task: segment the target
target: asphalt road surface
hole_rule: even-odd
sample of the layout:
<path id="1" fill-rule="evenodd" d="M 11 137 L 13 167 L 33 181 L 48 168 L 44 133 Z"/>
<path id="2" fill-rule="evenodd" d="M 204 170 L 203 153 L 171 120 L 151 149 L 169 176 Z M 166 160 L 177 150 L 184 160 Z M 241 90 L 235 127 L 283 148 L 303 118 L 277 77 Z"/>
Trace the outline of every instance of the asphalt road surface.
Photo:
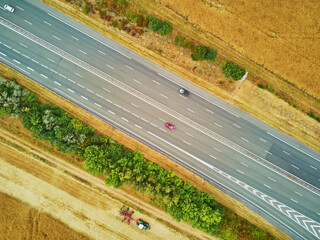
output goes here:
<path id="1" fill-rule="evenodd" d="M 15 9 L 14 14 L 0 8 L 0 61 L 27 76 L 42 85 L 109 123 L 168 156 L 243 203 L 295 239 L 320 239 L 320 154 L 308 147 L 265 124 L 129 50 L 71 19 L 38 1 L 8 1 Z M 181 87 L 190 90 L 190 95 L 186 97 L 178 93 Z M 172 132 L 164 126 L 167 121 L 177 128 Z"/>

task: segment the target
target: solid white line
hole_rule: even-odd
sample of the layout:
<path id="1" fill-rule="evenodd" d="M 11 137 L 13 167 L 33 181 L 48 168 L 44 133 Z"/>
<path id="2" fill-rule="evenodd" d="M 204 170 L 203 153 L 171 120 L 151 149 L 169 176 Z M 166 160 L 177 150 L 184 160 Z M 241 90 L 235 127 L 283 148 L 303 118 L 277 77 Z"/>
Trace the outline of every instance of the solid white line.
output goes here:
<path id="1" fill-rule="evenodd" d="M 270 189 L 271 189 L 271 187 L 265 184 L 264 185 L 264 186 Z"/>
<path id="2" fill-rule="evenodd" d="M 223 127 L 217 123 L 214 123 L 215 125 L 221 128 Z"/>
<path id="3" fill-rule="evenodd" d="M 297 148 L 281 139 L 272 134 L 268 132 L 266 133 L 281 141 L 285 143 L 299 151 L 314 159 L 318 161 L 320 161 L 320 160 L 305 152 L 298 148 Z"/>
<path id="4" fill-rule="evenodd" d="M 32 71 L 33 71 L 35 70 L 29 67 L 26 68 Z"/>
<path id="5" fill-rule="evenodd" d="M 98 94 L 95 95 L 101 98 L 102 98 L 104 97 Z"/>
<path id="6" fill-rule="evenodd" d="M 77 41 L 79 41 L 79 39 L 71 35 L 71 37 Z"/>
<path id="7" fill-rule="evenodd" d="M 87 87 L 86 90 L 92 93 L 93 93 L 95 92 L 89 89 Z"/>
<path id="8" fill-rule="evenodd" d="M 107 54 L 101 51 L 99 49 L 98 52 L 104 55 L 105 55 Z"/>
<path id="9" fill-rule="evenodd" d="M 297 169 L 300 169 L 296 166 L 291 164 L 291 166 Z"/>
<path id="10" fill-rule="evenodd" d="M 77 82 L 74 81 L 69 78 L 68 79 L 69 81 L 75 84 Z"/>
<path id="11" fill-rule="evenodd" d="M 24 54 L 21 55 L 25 57 L 28 59 L 29 59 L 31 58 Z"/>
<path id="12" fill-rule="evenodd" d="M 110 103 L 114 103 L 112 101 L 106 98 L 104 99 Z"/>
<path id="13" fill-rule="evenodd" d="M 311 165 L 310 166 L 310 167 L 316 170 L 319 170 L 317 168 Z"/>
<path id="14" fill-rule="evenodd" d="M 241 164 L 247 167 L 248 167 L 248 165 L 242 162 L 240 162 Z"/>
<path id="15" fill-rule="evenodd" d="M 138 118 L 140 118 L 139 115 L 138 115 L 134 113 L 132 113 L 132 115 Z"/>
<path id="16" fill-rule="evenodd" d="M 140 84 L 141 84 L 141 82 L 135 79 L 133 79 L 134 81 Z"/>
<path id="17" fill-rule="evenodd" d="M 299 202 L 291 198 L 290 200 L 296 203 L 297 203 Z"/>
<path id="18" fill-rule="evenodd" d="M 122 107 L 119 105 L 115 103 L 113 104 L 121 109 Z"/>
<path id="19" fill-rule="evenodd" d="M 59 73 L 58 75 L 66 79 L 67 79 L 67 77 Z"/>
<path id="20" fill-rule="evenodd" d="M 55 63 L 55 61 L 49 58 L 47 58 L 48 60 L 54 63 Z"/>
<path id="21" fill-rule="evenodd" d="M 283 151 L 285 154 L 290 155 L 291 155 L 291 154 L 285 151 Z"/>
<path id="22" fill-rule="evenodd" d="M 2 44 L 5 46 L 10 49 L 13 49 L 11 47 L 5 44 Z"/>
<path id="23" fill-rule="evenodd" d="M 18 50 L 14 49 L 11 49 L 14 51 L 18 53 L 19 54 L 21 54 Z"/>
<path id="24" fill-rule="evenodd" d="M 7 55 L 1 52 L 0 53 L 0 54 L 6 57 Z"/>
<path id="25" fill-rule="evenodd" d="M 130 104 L 134 106 L 137 108 L 139 108 L 139 106 L 133 103 Z"/>
<path id="26" fill-rule="evenodd" d="M 48 79 L 48 77 L 42 74 L 40 74 L 41 76 L 47 79 Z"/>
<path id="27" fill-rule="evenodd" d="M 138 125 L 135 124 L 135 126 L 141 129 L 142 129 L 142 127 Z"/>
<path id="28" fill-rule="evenodd" d="M 160 118 L 157 118 L 163 122 L 167 122 L 166 121 Z"/>
<path id="29" fill-rule="evenodd" d="M 127 122 L 129 122 L 129 120 L 125 119 L 127 118 L 121 117 L 121 119 Z"/>
<path id="30" fill-rule="evenodd" d="M 191 133 L 185 132 L 186 134 L 187 135 L 191 137 L 193 137 L 193 135 L 189 134 Z"/>
<path id="31" fill-rule="evenodd" d="M 213 149 L 219 152 L 220 152 L 222 151 L 216 148 Z"/>
<path id="32" fill-rule="evenodd" d="M 126 65 L 126 67 L 130 69 L 131 70 L 135 70 L 129 66 Z"/>
<path id="33" fill-rule="evenodd" d="M 84 86 L 78 83 L 77 85 L 81 87 L 82 88 L 86 88 Z"/>
<path id="34" fill-rule="evenodd" d="M 109 110 L 108 111 L 108 112 L 114 115 L 115 113 Z"/>
<path id="35" fill-rule="evenodd" d="M 77 73 L 73 73 L 76 75 L 82 78 L 83 76 Z"/>
<path id="36" fill-rule="evenodd" d="M 22 64 L 20 62 L 14 59 L 13 60 L 13 61 L 19 64 Z"/>
<path id="37" fill-rule="evenodd" d="M 215 159 L 217 158 L 211 155 L 209 155 L 211 158 Z"/>
<path id="38" fill-rule="evenodd" d="M 20 45 L 26 48 L 29 48 L 27 46 L 21 43 L 19 43 Z"/>
<path id="39" fill-rule="evenodd" d="M 95 105 L 101 108 L 102 106 L 97 103 L 94 103 Z"/>
<path id="40" fill-rule="evenodd" d="M 89 99 L 83 96 L 80 97 L 86 100 L 87 100 Z"/>
<path id="41" fill-rule="evenodd" d="M 50 22 L 44 21 L 43 20 L 44 23 L 50 26 L 52 26 L 52 24 L 48 23 Z"/>
<path id="42" fill-rule="evenodd" d="M 265 151 L 265 152 L 271 155 L 274 155 L 266 150 Z"/>
<path id="43" fill-rule="evenodd" d="M 153 82 L 159 85 L 162 85 L 160 83 L 154 80 L 152 80 Z"/>
<path id="44" fill-rule="evenodd" d="M 275 182 L 277 181 L 270 177 L 267 178 L 271 180 L 274 182 Z"/>
<path id="45" fill-rule="evenodd" d="M 115 68 L 107 64 L 106 66 L 107 66 L 112 69 L 116 69 Z"/>
<path id="46" fill-rule="evenodd" d="M 241 138 L 241 139 L 247 142 L 250 142 L 248 140 L 242 137 Z"/>
<path id="47" fill-rule="evenodd" d="M 54 35 L 51 35 L 58 40 L 62 40 L 60 38 Z"/>
<path id="48" fill-rule="evenodd" d="M 168 99 L 168 97 L 162 94 L 160 94 L 161 96 L 167 99 Z"/>
<path id="49" fill-rule="evenodd" d="M 24 9 L 16 5 L 15 5 L 17 8 L 23 11 L 24 11 Z"/>
<path id="50" fill-rule="evenodd" d="M 192 145 L 184 140 L 183 141 L 184 143 L 188 145 Z"/>
<path id="51" fill-rule="evenodd" d="M 102 89 L 110 93 L 111 91 L 105 88 Z"/>
<path id="52" fill-rule="evenodd" d="M 87 53 L 79 49 L 80 52 L 86 55 L 87 55 Z"/>
<path id="53" fill-rule="evenodd" d="M 26 20 L 23 21 L 27 23 L 30 25 L 32 25 L 32 23 Z"/>
<path id="54" fill-rule="evenodd" d="M 39 62 L 33 59 L 31 59 L 32 61 L 38 64 L 39 64 Z"/>
<path id="55" fill-rule="evenodd" d="M 243 172 L 237 169 L 236 171 L 237 171 L 242 174 L 245 174 Z"/>
<path id="56" fill-rule="evenodd" d="M 268 142 L 267 141 L 259 137 L 260 140 L 264 142 Z"/>
<path id="57" fill-rule="evenodd" d="M 193 113 L 196 113 L 194 111 L 188 108 L 187 109 L 187 110 Z"/>
<path id="58" fill-rule="evenodd" d="M 209 112 L 213 114 L 214 114 L 214 112 L 208 109 L 205 110 Z"/>
<path id="59" fill-rule="evenodd" d="M 51 71 L 56 74 L 58 73 L 54 70 L 52 69 L 48 69 Z"/>
<path id="60" fill-rule="evenodd" d="M 67 90 L 73 93 L 76 93 L 74 91 L 68 88 Z"/>
<path id="61" fill-rule="evenodd" d="M 122 108 L 123 110 L 129 113 L 132 113 L 130 111 L 124 108 Z"/>
<path id="62" fill-rule="evenodd" d="M 304 196 L 302 194 L 295 191 L 296 194 L 300 196 Z"/>

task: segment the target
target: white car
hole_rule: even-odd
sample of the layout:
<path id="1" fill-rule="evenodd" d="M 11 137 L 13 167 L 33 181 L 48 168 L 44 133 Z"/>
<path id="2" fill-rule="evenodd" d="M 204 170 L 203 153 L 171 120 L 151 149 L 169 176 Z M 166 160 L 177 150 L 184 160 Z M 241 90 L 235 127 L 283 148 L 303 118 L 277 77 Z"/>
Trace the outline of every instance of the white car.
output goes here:
<path id="1" fill-rule="evenodd" d="M 4 9 L 12 13 L 13 13 L 15 9 L 12 7 L 6 4 L 4 5 Z"/>

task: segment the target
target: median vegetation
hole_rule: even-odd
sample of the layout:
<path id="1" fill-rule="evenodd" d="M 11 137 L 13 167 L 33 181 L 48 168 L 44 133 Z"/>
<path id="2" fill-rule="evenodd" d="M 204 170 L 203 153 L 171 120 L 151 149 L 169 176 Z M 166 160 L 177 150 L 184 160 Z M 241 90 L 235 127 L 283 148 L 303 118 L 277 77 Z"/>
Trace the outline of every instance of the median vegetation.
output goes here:
<path id="1" fill-rule="evenodd" d="M 18 85 L 13 81 L 8 82 L 0 78 L 0 114 L 20 118 L 24 127 L 33 132 L 36 138 L 48 141 L 62 152 L 75 154 L 83 160 L 83 168 L 96 176 L 104 176 L 106 185 L 118 188 L 124 185 L 135 189 L 138 193 L 149 197 L 152 201 L 171 215 L 177 221 L 189 222 L 194 227 L 213 235 L 228 239 L 273 239 L 268 234 L 233 213 L 214 200 L 213 196 L 198 190 L 188 182 L 184 181 L 171 170 L 165 170 L 157 164 L 146 160 L 142 154 L 137 151 L 131 151 L 121 144 L 108 137 L 95 134 L 94 129 L 78 119 L 73 117 L 62 109 L 51 104 L 45 104 L 39 101 L 35 94 Z"/>

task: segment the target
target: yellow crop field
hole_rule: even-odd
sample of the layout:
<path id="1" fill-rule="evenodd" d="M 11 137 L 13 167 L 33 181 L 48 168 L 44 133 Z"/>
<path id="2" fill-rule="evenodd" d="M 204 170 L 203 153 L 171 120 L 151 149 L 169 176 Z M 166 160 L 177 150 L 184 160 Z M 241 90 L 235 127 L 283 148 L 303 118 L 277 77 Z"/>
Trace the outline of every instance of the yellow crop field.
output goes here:
<path id="1" fill-rule="evenodd" d="M 216 1 L 208 0 L 155 0 L 184 18 L 189 22 L 226 43 L 245 57 L 279 76 L 280 77 L 294 84 L 299 88 L 316 97 L 320 95 L 320 76 L 319 72 L 320 66 L 320 1 L 310 0 L 301 1 L 297 0 L 284 1 L 276 0 L 266 0 L 262 1 L 242 0 L 237 1 L 229 0 L 220 0 Z"/>

